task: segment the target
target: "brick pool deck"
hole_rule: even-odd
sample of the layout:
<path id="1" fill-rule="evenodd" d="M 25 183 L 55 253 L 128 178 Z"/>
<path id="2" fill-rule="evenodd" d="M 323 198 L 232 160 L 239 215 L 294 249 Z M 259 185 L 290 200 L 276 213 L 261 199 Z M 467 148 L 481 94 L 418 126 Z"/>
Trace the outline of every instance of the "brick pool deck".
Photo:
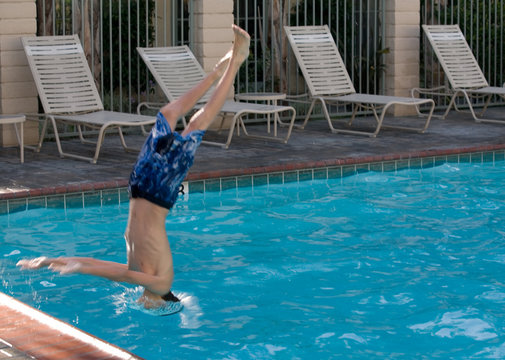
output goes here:
<path id="1" fill-rule="evenodd" d="M 258 174 L 292 172 L 298 170 L 355 165 L 355 169 L 367 164 L 407 161 L 422 158 L 460 159 L 458 154 L 478 154 L 466 156 L 464 159 L 480 161 L 490 155 L 501 159 L 505 158 L 505 124 L 475 123 L 469 115 L 452 112 L 446 120 L 434 119 L 424 134 L 395 130 L 383 129 L 376 138 L 331 133 L 326 122 L 321 120 L 311 121 L 304 130 L 295 129 L 287 144 L 235 136 L 228 150 L 203 144 L 197 153 L 194 165 L 187 179 L 195 182 L 217 178 L 254 176 Z M 123 152 L 117 136 L 108 136 L 105 141 L 98 163 L 94 165 L 83 161 L 59 157 L 54 143 L 45 143 L 40 153 L 26 150 L 24 164 L 19 164 L 19 148 L 0 148 L 0 214 L 5 212 L 5 203 L 36 197 L 119 188 L 124 188 L 137 155 Z M 0 293 L 0 358 L 37 359 L 75 358 L 86 359 L 137 359 L 137 357 L 87 334 L 81 334 L 75 329 L 58 330 L 59 325 L 47 326 L 47 319 L 44 314 L 34 317 L 32 309 L 22 310 L 27 306 Z M 91 154 L 94 148 L 70 139 L 62 144 L 67 150 Z M 488 111 L 489 117 L 505 119 L 505 108 L 494 108 Z M 138 136 L 127 136 L 127 143 L 140 147 L 145 138 Z M 415 118 L 391 118 L 390 122 L 407 124 L 419 120 Z M 366 123 L 370 119 L 359 119 L 357 123 Z"/>

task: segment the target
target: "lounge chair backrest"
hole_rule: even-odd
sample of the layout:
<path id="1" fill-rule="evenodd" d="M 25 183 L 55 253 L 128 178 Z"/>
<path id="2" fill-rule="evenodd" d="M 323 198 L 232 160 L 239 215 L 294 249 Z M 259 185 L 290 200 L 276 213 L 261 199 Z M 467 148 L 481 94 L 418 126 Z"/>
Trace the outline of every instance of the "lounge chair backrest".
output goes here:
<path id="1" fill-rule="evenodd" d="M 487 81 L 478 64 L 465 38 L 458 25 L 422 25 L 423 29 L 452 87 L 456 89 L 466 89 L 486 87 L 489 86 Z"/>
<path id="2" fill-rule="evenodd" d="M 329 95 L 339 95 L 352 94 L 356 92 L 352 82 L 329 29 L 327 25 L 322 26 L 312 26 L 284 27 L 292 49 L 296 57 L 298 64 L 301 69 L 310 92 L 312 96 Z"/>
<path id="3" fill-rule="evenodd" d="M 155 80 L 167 97 L 169 101 L 173 101 L 177 99 L 192 88 L 207 75 L 191 51 L 187 46 L 175 46 L 172 47 L 137 48 L 140 55 L 155 78 Z M 206 95 L 198 101 L 202 103 L 207 102 L 210 96 L 210 90 Z"/>
<path id="4" fill-rule="evenodd" d="M 52 114 L 82 113 L 103 110 L 103 106 L 80 42 L 77 35 L 57 36 L 23 37 L 22 41 L 38 92 L 45 113 Z"/>

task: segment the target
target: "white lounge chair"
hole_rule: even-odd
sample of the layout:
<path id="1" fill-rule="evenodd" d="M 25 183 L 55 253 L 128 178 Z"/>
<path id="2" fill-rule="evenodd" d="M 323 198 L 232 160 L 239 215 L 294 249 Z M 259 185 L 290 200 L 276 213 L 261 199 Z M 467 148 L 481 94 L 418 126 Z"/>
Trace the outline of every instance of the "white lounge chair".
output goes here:
<path id="1" fill-rule="evenodd" d="M 424 132 L 428 127 L 434 107 L 434 102 L 430 99 L 416 99 L 405 97 L 387 96 L 357 93 L 349 76 L 328 26 L 312 26 L 284 27 L 290 44 L 306 82 L 312 101 L 308 113 L 302 126 L 305 126 L 317 101 L 321 101 L 324 114 L 333 133 L 350 133 L 375 137 L 383 126 L 384 117 L 389 107 L 396 105 L 405 105 L 417 107 L 424 104 L 430 105 L 430 114 L 421 127 L 412 127 L 394 126 L 394 128 Z M 348 124 L 351 125 L 359 108 L 371 110 L 375 117 L 377 124 L 374 131 L 363 131 L 335 128 L 328 112 L 327 105 L 333 103 L 352 103 L 354 108 L 352 116 Z M 382 110 L 379 116 L 376 110 Z"/>
<path id="2" fill-rule="evenodd" d="M 222 143 L 207 141 L 205 143 L 220 146 L 224 148 L 228 148 L 231 142 L 235 129 L 239 132 L 241 127 L 246 136 L 270 140 L 275 140 L 287 143 L 292 131 L 296 114 L 295 109 L 290 106 L 285 106 L 267 105 L 234 101 L 230 100 L 225 102 L 221 110 L 223 117 L 228 114 L 233 115 L 227 137 L 226 142 Z M 169 101 L 173 101 L 189 90 L 207 75 L 191 51 L 187 46 L 175 46 L 171 47 L 137 48 L 140 55 L 153 75 L 156 81 Z M 250 114 L 260 114 L 264 115 L 285 113 L 283 112 L 287 112 L 291 114 L 286 135 L 283 137 L 252 135 L 248 133 L 243 120 L 244 116 Z M 195 107 L 200 108 L 209 100 L 212 90 L 211 88 Z M 140 103 L 139 108 L 144 105 Z"/>
<path id="3" fill-rule="evenodd" d="M 25 37 L 22 40 L 29 64 L 45 114 L 30 115 L 35 118 L 44 117 L 43 125 L 36 151 L 40 150 L 46 134 L 48 120 L 50 120 L 54 130 L 55 138 L 60 156 L 88 160 L 93 163 L 97 161 L 106 130 L 117 127 L 121 142 L 125 150 L 139 151 L 127 147 L 120 126 L 141 126 L 155 123 L 155 117 L 109 111 L 105 111 L 87 62 L 80 42 L 77 35 L 65 36 Z M 90 157 L 69 153 L 62 150 L 59 134 L 57 128 L 57 121 L 76 125 L 82 142 L 90 143 L 92 142 L 83 138 L 81 127 L 86 127 L 99 130 L 94 156 Z"/>
<path id="4" fill-rule="evenodd" d="M 505 123 L 505 120 L 480 118 L 486 110 L 493 95 L 498 95 L 505 99 L 505 87 L 493 87 L 489 85 L 465 38 L 458 25 L 422 25 L 424 32 L 429 41 L 444 72 L 448 84 L 438 87 L 430 89 L 422 88 L 416 88 L 412 89 L 412 96 L 419 96 L 417 94 L 450 96 L 451 99 L 445 113 L 439 117 L 445 118 L 453 106 L 458 111 L 460 111 L 456 103 L 456 99 L 461 96 L 465 98 L 468 104 L 470 112 L 476 122 L 484 122 Z M 477 116 L 472 103 L 472 99 L 482 99 L 486 99 L 482 110 Z"/>

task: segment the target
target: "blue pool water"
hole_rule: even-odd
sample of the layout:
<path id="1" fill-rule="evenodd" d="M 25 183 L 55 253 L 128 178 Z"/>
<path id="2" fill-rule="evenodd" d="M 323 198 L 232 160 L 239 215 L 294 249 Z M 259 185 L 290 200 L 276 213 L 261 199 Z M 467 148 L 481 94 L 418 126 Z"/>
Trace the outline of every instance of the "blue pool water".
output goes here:
<path id="1" fill-rule="evenodd" d="M 127 218 L 128 204 L 80 209 L 46 209 L 26 211 L 0 217 L 0 271 L 3 291 L 31 305 L 147 359 L 440 359 L 505 358 L 505 164 L 448 164 L 425 170 L 408 170 L 385 174 L 369 172 L 341 179 L 295 183 L 225 191 L 220 194 L 193 194 L 177 204 L 167 221 L 175 265 L 174 292 L 183 298 L 183 312 L 167 317 L 156 317 L 138 310 L 133 304 L 141 289 L 81 275 L 59 276 L 48 271 L 20 272 L 14 266 L 19 259 L 40 256 L 88 256 L 124 262 L 125 249 L 122 237 Z"/>

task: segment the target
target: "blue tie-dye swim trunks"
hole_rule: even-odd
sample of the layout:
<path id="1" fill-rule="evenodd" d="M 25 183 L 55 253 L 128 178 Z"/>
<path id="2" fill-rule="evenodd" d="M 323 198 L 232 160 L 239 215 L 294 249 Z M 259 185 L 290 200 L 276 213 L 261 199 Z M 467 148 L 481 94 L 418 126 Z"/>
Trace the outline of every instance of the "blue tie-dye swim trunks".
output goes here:
<path id="1" fill-rule="evenodd" d="M 174 204 L 177 198 L 180 186 L 193 162 L 195 153 L 202 140 L 205 130 L 196 130 L 184 137 L 171 129 L 163 114 L 158 113 L 156 122 L 144 144 L 129 179 L 129 193 L 132 198 L 143 198 L 160 206 L 170 209 Z"/>

